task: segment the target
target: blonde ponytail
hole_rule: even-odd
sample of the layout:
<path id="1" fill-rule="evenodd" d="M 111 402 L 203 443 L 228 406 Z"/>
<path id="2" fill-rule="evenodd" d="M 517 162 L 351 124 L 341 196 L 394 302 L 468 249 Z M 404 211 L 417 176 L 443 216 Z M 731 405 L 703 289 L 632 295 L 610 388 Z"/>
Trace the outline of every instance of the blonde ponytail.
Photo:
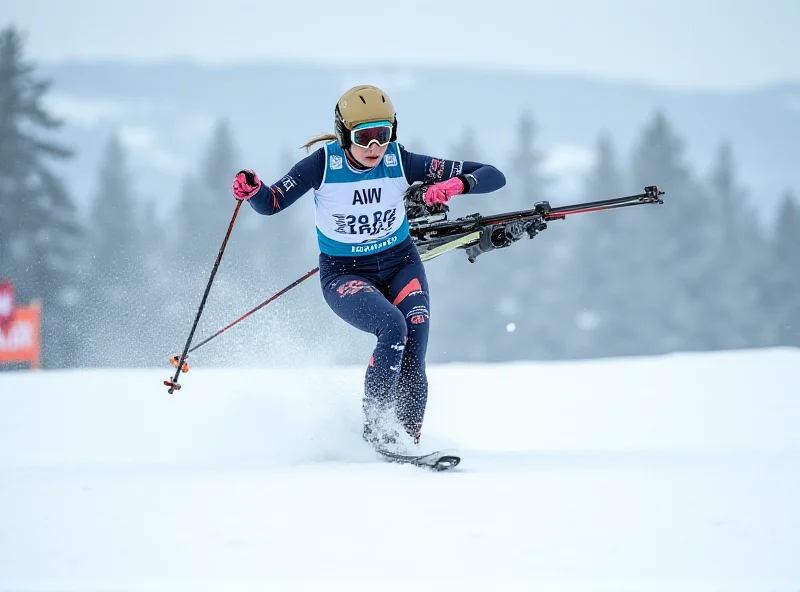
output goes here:
<path id="1" fill-rule="evenodd" d="M 301 146 L 301 148 L 305 148 L 308 153 L 310 147 L 319 142 L 325 142 L 337 139 L 335 135 L 328 133 L 324 133 L 316 136 Z"/>

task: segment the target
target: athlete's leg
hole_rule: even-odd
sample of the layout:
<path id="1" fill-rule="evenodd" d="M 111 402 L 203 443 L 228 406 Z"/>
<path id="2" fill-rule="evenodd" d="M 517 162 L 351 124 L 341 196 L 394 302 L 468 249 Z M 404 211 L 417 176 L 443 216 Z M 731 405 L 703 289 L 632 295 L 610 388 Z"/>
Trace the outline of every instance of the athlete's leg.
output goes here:
<path id="1" fill-rule="evenodd" d="M 408 433 L 418 442 L 427 402 L 428 386 L 426 371 L 426 356 L 429 334 L 429 289 L 424 267 L 415 249 L 409 256 L 408 263 L 399 270 L 391 281 L 389 293 L 392 302 L 402 314 L 407 328 L 407 340 L 396 391 L 398 414 Z"/>
<path id="2" fill-rule="evenodd" d="M 365 375 L 364 409 L 367 422 L 386 412 L 393 402 L 393 394 L 400 372 L 407 333 L 406 321 L 402 312 L 388 300 L 374 284 L 366 279 L 352 274 L 345 274 L 326 281 L 323 287 L 323 295 L 328 306 L 341 318 L 355 328 L 374 334 L 378 338 Z"/>

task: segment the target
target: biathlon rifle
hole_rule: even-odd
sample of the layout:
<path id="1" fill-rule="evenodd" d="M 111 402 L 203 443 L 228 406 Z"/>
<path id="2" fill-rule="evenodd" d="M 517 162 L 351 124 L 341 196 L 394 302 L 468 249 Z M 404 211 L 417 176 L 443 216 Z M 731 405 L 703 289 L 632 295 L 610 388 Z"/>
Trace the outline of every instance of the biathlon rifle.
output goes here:
<path id="1" fill-rule="evenodd" d="M 644 193 L 556 207 L 552 207 L 548 201 L 536 202 L 532 209 L 490 215 L 472 214 L 452 220 L 448 218 L 449 210 L 445 203 L 427 207 L 423 199 L 427 184 L 414 184 L 406 193 L 406 208 L 411 235 L 424 262 L 456 248 L 465 250 L 469 261 L 474 263 L 479 255 L 490 251 L 507 247 L 526 236 L 533 238 L 547 227 L 548 221 L 564 219 L 569 215 L 647 204 L 664 204 L 660 196 L 664 194 L 656 185 L 644 187 Z"/>

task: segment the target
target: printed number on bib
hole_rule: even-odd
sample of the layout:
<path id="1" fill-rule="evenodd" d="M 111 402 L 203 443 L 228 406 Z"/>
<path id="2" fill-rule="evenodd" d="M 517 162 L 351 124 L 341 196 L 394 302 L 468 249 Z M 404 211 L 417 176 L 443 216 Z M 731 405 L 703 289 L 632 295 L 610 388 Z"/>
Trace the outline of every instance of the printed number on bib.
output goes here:
<path id="1" fill-rule="evenodd" d="M 334 214 L 334 218 L 336 222 L 336 232 L 344 234 L 373 236 L 385 232 L 391 231 L 396 220 L 396 209 L 390 209 L 383 211 L 377 211 L 372 213 L 372 215 L 366 214 L 356 215 Z"/>

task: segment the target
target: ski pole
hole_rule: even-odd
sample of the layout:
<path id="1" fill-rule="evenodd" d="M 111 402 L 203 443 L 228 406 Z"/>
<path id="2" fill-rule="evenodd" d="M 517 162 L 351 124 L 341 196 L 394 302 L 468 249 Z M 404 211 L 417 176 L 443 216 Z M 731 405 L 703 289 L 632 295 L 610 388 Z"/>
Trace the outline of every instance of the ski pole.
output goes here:
<path id="1" fill-rule="evenodd" d="M 249 311 L 245 313 L 227 325 L 223 327 L 208 337 L 204 339 L 186 351 L 187 355 L 191 353 L 232 327 L 286 293 L 319 271 L 318 266 L 274 294 Z M 177 363 L 178 355 L 172 358 L 173 364 Z M 188 371 L 188 364 L 184 361 L 183 366 L 186 368 L 184 372 Z"/>
<path id="2" fill-rule="evenodd" d="M 189 350 L 190 344 L 202 313 L 212 284 L 220 264 L 225 249 L 241 206 L 243 200 L 238 200 L 227 231 L 218 253 L 209 278 L 198 310 L 189 334 L 185 344 L 183 352 L 180 357 L 174 356 L 171 361 L 176 368 L 176 372 L 172 380 L 167 380 L 163 383 L 169 387 L 168 391 L 170 395 L 176 390 L 180 389 L 181 385 L 177 382 L 181 371 L 185 372 L 189 369 L 185 364 L 185 360 Z"/>
<path id="3" fill-rule="evenodd" d="M 320 267 L 316 267 L 272 295 L 252 309 L 242 315 L 230 323 L 226 325 L 188 349 L 184 358 L 221 334 L 286 293 L 317 273 Z M 421 260 L 426 261 L 432 258 L 431 253 L 421 253 Z M 176 354 L 171 360 L 174 365 L 178 363 L 179 358 Z M 188 363 L 184 361 L 183 366 L 186 368 L 184 372 L 188 371 Z M 454 243 L 450 248 L 456 248 Z"/>

